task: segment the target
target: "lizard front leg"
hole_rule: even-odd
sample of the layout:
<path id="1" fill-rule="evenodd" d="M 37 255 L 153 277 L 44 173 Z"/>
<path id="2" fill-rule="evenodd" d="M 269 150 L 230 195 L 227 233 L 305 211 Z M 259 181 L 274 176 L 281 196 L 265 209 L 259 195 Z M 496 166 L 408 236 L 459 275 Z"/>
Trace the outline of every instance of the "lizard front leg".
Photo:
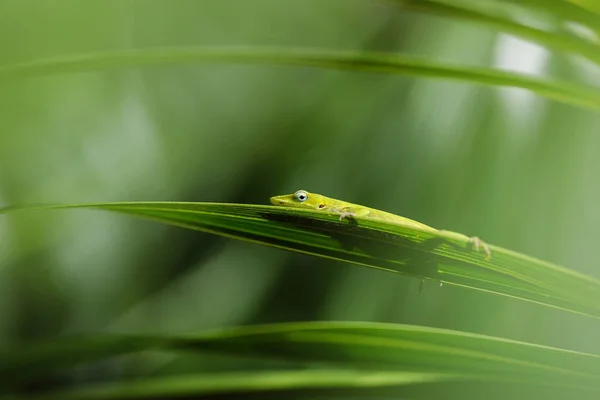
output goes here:
<path id="1" fill-rule="evenodd" d="M 455 237 L 458 238 L 463 239 L 467 238 L 469 243 L 472 244 L 476 251 L 479 251 L 480 247 L 482 248 L 486 255 L 486 259 L 491 259 L 491 252 L 488 246 L 477 236 L 469 237 L 465 235 L 451 231 L 445 230 L 440 230 L 440 231 Z"/>
<path id="2" fill-rule="evenodd" d="M 331 209 L 332 213 L 339 215 L 339 219 L 340 221 L 346 218 L 351 218 L 365 216 L 369 215 L 369 210 L 365 209 L 362 209 L 354 207 L 343 207 L 339 208 L 335 207 Z"/>

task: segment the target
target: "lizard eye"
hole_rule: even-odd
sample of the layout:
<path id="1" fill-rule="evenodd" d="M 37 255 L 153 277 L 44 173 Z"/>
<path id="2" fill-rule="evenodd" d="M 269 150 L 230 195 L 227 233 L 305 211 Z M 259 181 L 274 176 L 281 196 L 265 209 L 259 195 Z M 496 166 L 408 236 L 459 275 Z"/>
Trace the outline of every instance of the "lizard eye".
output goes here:
<path id="1" fill-rule="evenodd" d="M 308 198 L 308 194 L 304 191 L 298 191 L 295 193 L 295 197 L 300 201 L 303 202 L 307 200 Z"/>

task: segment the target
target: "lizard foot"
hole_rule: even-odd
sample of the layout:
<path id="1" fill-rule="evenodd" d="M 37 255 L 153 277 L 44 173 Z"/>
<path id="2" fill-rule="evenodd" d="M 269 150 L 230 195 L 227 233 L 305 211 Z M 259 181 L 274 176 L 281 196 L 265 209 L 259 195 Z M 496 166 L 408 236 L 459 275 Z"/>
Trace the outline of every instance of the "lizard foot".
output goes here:
<path id="1" fill-rule="evenodd" d="M 352 218 L 353 217 L 357 214 L 353 212 L 340 211 L 339 209 L 334 209 L 336 208 L 332 209 L 333 213 L 334 213 L 339 215 L 339 219 L 340 221 L 348 217 Z"/>
<path id="2" fill-rule="evenodd" d="M 353 218 L 356 214 L 352 212 L 341 212 L 340 215 L 339 219 L 340 221 L 345 218 L 349 217 Z"/>
<path id="3" fill-rule="evenodd" d="M 491 257 L 491 251 L 490 251 L 488 246 L 479 238 L 475 236 L 470 238 L 469 237 L 469 242 L 473 244 L 474 246 L 476 251 L 478 251 L 481 246 L 487 256 L 486 259 L 490 259 Z"/>

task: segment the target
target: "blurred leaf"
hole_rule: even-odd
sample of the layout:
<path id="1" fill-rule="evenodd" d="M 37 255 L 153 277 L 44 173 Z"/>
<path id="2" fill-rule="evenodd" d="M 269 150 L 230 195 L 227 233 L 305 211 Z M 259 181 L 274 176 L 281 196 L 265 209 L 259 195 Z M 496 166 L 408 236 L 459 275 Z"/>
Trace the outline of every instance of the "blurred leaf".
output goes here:
<path id="1" fill-rule="evenodd" d="M 401 8 L 457 19 L 463 19 L 479 23 L 522 38 L 532 41 L 550 49 L 579 54 L 596 63 L 600 63 L 600 54 L 598 46 L 572 35 L 565 31 L 554 33 L 521 24 L 503 16 L 502 6 L 514 6 L 513 3 L 503 4 L 502 2 L 486 1 L 428 0 L 389 0 Z M 539 7 L 554 12 L 552 4 L 546 5 L 544 1 Z M 571 11 L 571 8 L 562 6 L 560 11 Z M 527 6 L 527 2 L 520 2 L 519 5 Z M 565 16 L 561 14 L 556 14 L 557 19 Z M 565 15 L 576 14 L 581 19 L 581 15 L 572 12 Z"/>
<path id="2" fill-rule="evenodd" d="M 522 7 L 544 10 L 551 13 L 555 17 L 568 22 L 576 22 L 597 31 L 600 31 L 600 16 L 586 9 L 581 7 L 574 2 L 562 0 L 531 1 L 515 3 L 514 0 L 498 0 L 503 3 L 513 5 L 517 4 Z"/>
<path id="3" fill-rule="evenodd" d="M 244 356 L 257 360 L 281 359 L 294 368 L 303 367 L 303 370 L 279 371 L 242 371 L 234 366 L 235 373 L 229 372 L 166 377 L 155 376 L 135 381 L 103 384 L 49 395 L 41 398 L 137 398 L 159 396 L 297 389 L 302 388 L 371 388 L 440 381 L 459 381 L 509 383 L 524 383 L 534 386 L 551 386 L 568 392 L 572 389 L 600 392 L 600 381 L 596 378 L 600 372 L 600 357 L 592 355 L 486 336 L 434 328 L 380 323 L 338 322 L 301 322 L 238 327 L 195 335 L 155 338 L 132 336 L 108 335 L 103 338 L 64 338 L 54 342 L 55 349 L 51 358 L 47 355 L 53 346 L 52 342 L 12 350 L 3 354 L 4 360 L 27 360 L 16 367 L 8 361 L 2 364 L 2 376 L 19 376 L 18 371 L 34 368 L 39 372 L 54 372 L 57 366 L 66 367 L 63 359 L 74 360 L 101 358 L 109 353 L 112 345 L 115 355 L 122 354 L 129 346 L 131 351 L 139 351 L 144 348 L 183 352 L 206 352 Z M 97 351 L 96 344 L 100 345 L 101 351 Z"/>
<path id="4" fill-rule="evenodd" d="M 294 48 L 268 48 L 264 47 L 248 48 L 209 48 L 205 47 L 191 48 L 174 48 L 146 49 L 81 54 L 33 61 L 24 63 L 0 66 L 0 82 L 59 73 L 92 71 L 116 68 L 128 68 L 152 65 L 197 63 L 201 62 L 214 63 L 279 64 L 383 73 L 423 77 L 453 79 L 481 84 L 516 87 L 530 90 L 541 96 L 569 104 L 592 109 L 600 109 L 600 93 L 596 90 L 566 82 L 554 81 L 534 76 L 507 72 L 492 69 L 466 66 L 453 66 L 430 60 L 398 54 L 370 52 L 355 52 Z"/>
<path id="5" fill-rule="evenodd" d="M 600 318 L 600 282 L 577 272 L 495 246 L 489 246 L 493 256 L 488 260 L 482 252 L 475 252 L 467 238 L 459 238 L 451 233 L 427 231 L 363 218 L 340 221 L 337 215 L 310 210 L 271 206 L 218 203 L 140 202 L 126 202 L 32 207 L 28 209 L 96 208 L 120 212 L 169 224 L 276 247 L 418 277 L 513 297 Z M 0 213 L 22 208 L 13 208 L 0 209 Z"/>
<path id="6" fill-rule="evenodd" d="M 0 351 L 0 388 L 1 392 L 20 384 L 83 364 L 108 358 L 112 356 L 127 354 L 165 345 L 164 339 L 145 337 L 134 337 L 102 335 L 79 337 L 40 342 L 33 344 L 29 342 L 20 348 L 15 346 L 18 350 L 6 350 Z"/>
<path id="7" fill-rule="evenodd" d="M 600 14 L 600 3 L 596 0 L 566 0 L 571 2 L 573 2 L 572 3 L 581 7 L 597 14 Z"/>
<path id="8" fill-rule="evenodd" d="M 455 380 L 459 380 L 464 377 L 438 373 L 393 371 L 373 371 L 338 369 L 316 369 L 312 370 L 282 371 L 277 370 L 267 371 L 222 372 L 181 375 L 165 377 L 142 379 L 125 383 L 101 384 L 39 396 L 27 395 L 27 399 L 140 399 L 163 398 L 217 394 L 245 394 L 277 391 L 281 393 L 296 391 L 300 389 L 332 389 L 349 388 L 356 389 L 406 385 Z"/>

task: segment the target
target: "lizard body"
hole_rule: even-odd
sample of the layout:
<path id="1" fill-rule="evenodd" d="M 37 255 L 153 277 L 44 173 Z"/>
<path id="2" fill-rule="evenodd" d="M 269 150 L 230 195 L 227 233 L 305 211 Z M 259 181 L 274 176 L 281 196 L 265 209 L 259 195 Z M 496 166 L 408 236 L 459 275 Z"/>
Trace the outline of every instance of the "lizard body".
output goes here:
<path id="1" fill-rule="evenodd" d="M 376 209 L 331 198 L 318 194 L 308 192 L 304 190 L 299 190 L 292 194 L 282 195 L 271 197 L 270 202 L 274 205 L 317 210 L 336 214 L 340 216 L 340 220 L 347 217 L 351 218 L 355 217 L 372 219 L 433 232 L 444 232 L 461 239 L 467 238 L 474 245 L 477 250 L 481 246 L 489 258 L 492 254 L 486 244 L 477 237 L 468 237 L 459 233 L 443 230 L 439 230 L 411 219 Z"/>

